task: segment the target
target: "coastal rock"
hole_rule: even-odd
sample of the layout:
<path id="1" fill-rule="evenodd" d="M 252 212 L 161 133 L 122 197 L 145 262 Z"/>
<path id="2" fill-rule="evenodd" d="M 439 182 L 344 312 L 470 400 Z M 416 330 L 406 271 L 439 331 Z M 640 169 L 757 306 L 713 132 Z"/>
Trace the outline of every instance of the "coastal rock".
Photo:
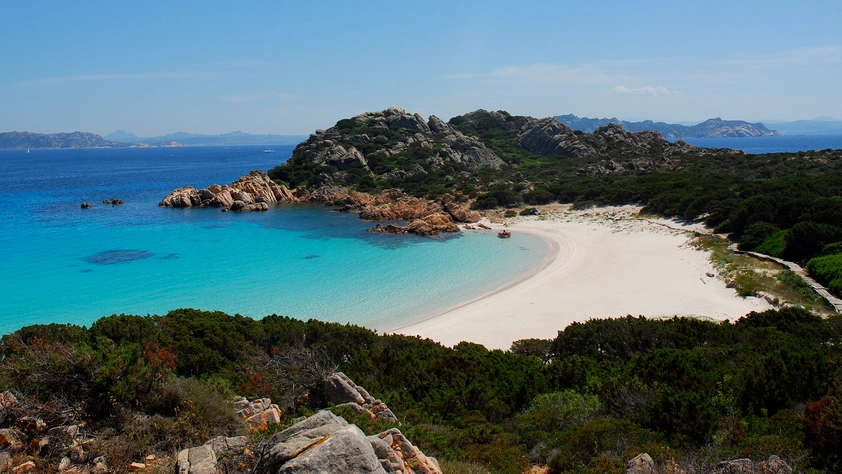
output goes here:
<path id="1" fill-rule="evenodd" d="M 363 205 L 359 213 L 360 218 L 364 220 L 382 221 L 405 220 L 421 219 L 429 215 L 440 211 L 440 209 L 435 203 L 422 199 L 404 195 L 398 191 L 393 190 L 389 192 L 384 192 L 378 195 L 371 201 Z"/>
<path id="2" fill-rule="evenodd" d="M 189 185 L 175 190 L 160 202 L 158 206 L 179 208 L 194 207 L 220 207 L 242 212 L 267 210 L 270 204 L 297 202 L 298 199 L 293 192 L 284 186 L 274 183 L 264 171 L 255 170 L 235 181 L 230 185 L 212 185 L 205 189 L 198 190 Z"/>
<path id="3" fill-rule="evenodd" d="M 442 207 L 452 218 L 455 222 L 466 223 L 478 223 L 482 216 L 479 212 L 471 209 L 467 203 L 459 203 L 455 202 L 453 196 L 448 194 L 442 197 L 440 202 Z"/>

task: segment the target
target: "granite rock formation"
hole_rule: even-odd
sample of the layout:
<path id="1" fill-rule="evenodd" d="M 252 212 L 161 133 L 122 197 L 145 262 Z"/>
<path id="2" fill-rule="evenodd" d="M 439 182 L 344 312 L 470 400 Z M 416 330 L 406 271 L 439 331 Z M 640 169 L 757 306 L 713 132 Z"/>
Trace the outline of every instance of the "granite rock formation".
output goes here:
<path id="1" fill-rule="evenodd" d="M 296 473 L 314 473 L 350 474 L 355 473 L 400 474 L 441 474 L 437 460 L 427 456 L 415 446 L 397 429 L 393 428 L 372 436 L 367 436 L 356 426 L 329 411 L 322 410 L 309 417 L 299 419 L 289 427 L 249 447 L 247 437 L 218 437 L 210 440 L 203 445 L 182 450 L 177 456 L 176 473 L 181 474 L 214 474 L 220 471 L 220 459 L 237 455 L 252 467 L 248 472 L 255 474 Z M 324 389 L 329 401 L 395 423 L 397 418 L 386 406 L 342 373 L 335 373 L 324 380 Z M 246 416 L 254 410 L 273 406 L 267 398 L 249 402 L 244 399 L 237 402 L 241 415 Z"/>
<path id="2" fill-rule="evenodd" d="M 318 130 L 305 141 L 297 146 L 288 162 L 293 165 L 322 166 L 336 171 L 326 176 L 335 184 L 345 185 L 347 177 L 346 171 L 356 169 L 390 180 L 397 180 L 454 165 L 461 169 L 472 170 L 485 167 L 495 169 L 505 166 L 505 162 L 476 138 L 466 136 L 435 116 L 431 116 L 426 122 L 419 114 L 411 114 L 399 107 L 392 107 L 380 112 L 367 112 L 349 119 L 340 120 L 337 125 L 326 130 Z M 383 164 L 404 161 L 413 161 L 407 167 L 399 167 Z"/>
<path id="3" fill-rule="evenodd" d="M 255 170 L 235 181 L 230 185 L 213 185 L 205 189 L 198 190 L 190 185 L 175 190 L 160 202 L 158 206 L 179 208 L 194 207 L 218 207 L 235 211 L 254 211 L 267 210 L 269 205 L 281 202 L 297 202 L 298 200 L 289 189 L 272 181 L 264 171 Z"/>
<path id="4" fill-rule="evenodd" d="M 338 372 L 326 378 L 324 383 L 325 391 L 328 401 L 335 404 L 338 407 L 346 406 L 358 413 L 365 413 L 373 419 L 378 418 L 393 422 L 397 422 L 397 418 L 393 412 L 380 400 L 373 397 L 362 387 L 357 385 L 348 377 L 344 373 Z"/>
<path id="5" fill-rule="evenodd" d="M 312 416 L 301 420 L 289 428 L 257 444 L 253 450 L 257 459 L 253 474 L 283 473 L 315 473 L 328 472 L 337 474 L 366 473 L 389 474 L 393 473 L 432 474 L 441 473 L 437 461 L 418 450 L 399 430 L 394 428 L 372 436 L 366 436 L 358 427 L 327 411 L 321 411 Z"/>
<path id="6" fill-rule="evenodd" d="M 234 402 L 238 415 L 242 416 L 251 431 L 259 431 L 267 429 L 269 425 L 279 424 L 282 412 L 278 405 L 272 403 L 271 399 L 267 398 L 261 398 L 250 401 L 245 398 L 241 398 Z"/>
<path id="7" fill-rule="evenodd" d="M 771 455 L 766 461 L 756 462 L 746 458 L 719 462 L 709 470 L 703 471 L 712 474 L 793 474 L 793 469 L 787 463 L 777 456 Z M 626 474 L 658 474 L 662 473 L 681 474 L 689 474 L 687 470 L 683 469 L 674 460 L 669 460 L 660 467 L 648 453 L 642 453 L 629 461 L 627 465 Z M 691 468 L 689 472 L 695 472 Z"/>

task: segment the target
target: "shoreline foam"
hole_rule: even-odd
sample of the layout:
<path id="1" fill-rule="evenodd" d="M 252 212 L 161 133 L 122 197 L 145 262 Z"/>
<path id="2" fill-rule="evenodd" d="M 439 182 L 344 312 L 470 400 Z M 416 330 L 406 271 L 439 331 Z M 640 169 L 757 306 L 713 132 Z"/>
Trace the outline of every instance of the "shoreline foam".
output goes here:
<path id="1" fill-rule="evenodd" d="M 772 307 L 764 300 L 756 298 L 741 298 L 720 279 L 706 276 L 715 272 L 707 253 L 689 246 L 690 232 L 704 232 L 703 226 L 680 224 L 664 219 L 638 217 L 640 206 L 610 207 L 573 211 L 567 206 L 549 206 L 540 218 L 517 218 L 504 222 L 511 231 L 530 233 L 555 242 L 558 255 L 534 275 L 510 283 L 491 293 L 480 296 L 438 315 L 397 328 L 389 332 L 427 337 L 450 346 L 462 341 L 480 343 L 491 349 L 509 349 L 513 341 L 530 338 L 552 338 L 571 323 L 603 318 L 644 315 L 648 317 L 689 316 L 707 317 L 719 320 L 735 319 L 751 311 L 761 311 Z"/>

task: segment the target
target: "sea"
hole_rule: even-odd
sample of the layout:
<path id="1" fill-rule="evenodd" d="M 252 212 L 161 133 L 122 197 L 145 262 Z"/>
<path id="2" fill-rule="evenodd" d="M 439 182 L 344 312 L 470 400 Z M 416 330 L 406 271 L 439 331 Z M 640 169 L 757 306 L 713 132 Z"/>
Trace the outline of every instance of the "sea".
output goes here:
<path id="1" fill-rule="evenodd" d="M 337 212 L 326 206 L 307 204 L 277 205 L 266 212 L 238 213 L 211 208 L 193 209 L 160 208 L 157 203 L 174 189 L 188 184 L 201 189 L 214 183 L 227 184 L 254 169 L 269 170 L 291 156 L 292 146 L 273 146 L 270 154 L 262 147 L 238 147 L 212 147 L 0 150 L 0 247 L 3 261 L 0 277 L 0 335 L 31 324 L 66 323 L 88 326 L 99 318 L 113 314 L 160 315 L 177 308 L 196 308 L 260 318 L 270 314 L 361 325 L 384 332 L 429 317 L 491 292 L 542 267 L 551 253 L 545 240 L 517 232 L 509 239 L 499 239 L 493 231 L 467 231 L 437 238 L 369 233 L 372 222 L 361 221 L 356 214 Z M 123 205 L 103 204 L 109 199 L 122 199 Z M 92 209 L 81 209 L 82 202 L 91 203 Z"/>
<path id="2" fill-rule="evenodd" d="M 842 149 L 842 134 L 816 134 L 814 135 L 788 135 L 765 137 L 735 137 L 713 138 L 686 138 L 682 140 L 694 145 L 712 148 L 727 148 L 744 151 L 749 154 L 757 154 L 787 152 L 804 152 L 813 150 Z"/>
<path id="3" fill-rule="evenodd" d="M 194 308 L 260 318 L 270 314 L 361 325 L 384 332 L 436 315 L 497 290 L 544 267 L 554 252 L 539 237 L 515 232 L 510 239 L 499 239 L 492 231 L 468 231 L 436 238 L 368 233 L 373 223 L 361 221 L 356 214 L 336 212 L 328 207 L 309 204 L 279 205 L 258 213 L 224 213 L 216 209 L 174 209 L 158 207 L 160 200 L 179 186 L 190 185 L 198 188 L 229 183 L 254 169 L 268 170 L 288 160 L 293 146 L 272 146 L 269 154 L 264 146 L 208 147 L 0 150 L 0 248 L 3 254 L 0 275 L 0 335 L 28 325 L 52 323 L 86 325 L 111 314 L 153 315 L 179 308 Z M 741 149 L 749 153 L 790 152 L 829 148 L 842 149 L 842 135 L 821 136 L 700 139 L 686 140 L 697 145 Z M 103 204 L 103 200 L 122 199 L 123 205 Z M 92 204 L 92 209 L 81 209 L 83 201 Z"/>

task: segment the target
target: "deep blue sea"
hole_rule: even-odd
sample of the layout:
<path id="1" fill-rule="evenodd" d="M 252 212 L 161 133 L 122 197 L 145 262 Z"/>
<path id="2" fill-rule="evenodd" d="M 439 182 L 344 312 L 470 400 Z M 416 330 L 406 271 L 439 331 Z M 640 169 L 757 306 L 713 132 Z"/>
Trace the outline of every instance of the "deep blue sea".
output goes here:
<path id="1" fill-rule="evenodd" d="M 216 209 L 161 209 L 156 204 L 174 189 L 187 184 L 200 188 L 230 182 L 254 169 L 268 170 L 288 159 L 292 146 L 278 146 L 275 153 L 263 153 L 263 147 L 187 147 L 179 148 L 0 151 L 0 246 L 3 264 L 0 273 L 0 335 L 36 323 L 72 323 L 87 326 L 100 317 L 115 314 L 162 314 L 182 306 L 259 317 L 275 313 L 298 318 L 353 323 L 384 331 L 435 314 L 489 292 L 541 266 L 549 253 L 545 241 L 516 232 L 509 240 L 498 239 L 494 232 L 464 232 L 457 236 L 436 239 L 366 233 L 373 223 L 360 221 L 357 216 L 314 205 L 281 205 L 260 213 L 223 213 Z M 114 206 L 101 203 L 105 199 L 123 199 L 126 204 Z M 80 209 L 81 202 L 92 203 L 93 209 Z"/>
<path id="2" fill-rule="evenodd" d="M 820 135 L 791 135 L 768 137 L 722 138 L 687 138 L 683 140 L 694 145 L 705 147 L 738 149 L 750 154 L 757 154 L 781 152 L 794 152 L 829 149 L 842 149 L 842 135 L 834 134 Z"/>

